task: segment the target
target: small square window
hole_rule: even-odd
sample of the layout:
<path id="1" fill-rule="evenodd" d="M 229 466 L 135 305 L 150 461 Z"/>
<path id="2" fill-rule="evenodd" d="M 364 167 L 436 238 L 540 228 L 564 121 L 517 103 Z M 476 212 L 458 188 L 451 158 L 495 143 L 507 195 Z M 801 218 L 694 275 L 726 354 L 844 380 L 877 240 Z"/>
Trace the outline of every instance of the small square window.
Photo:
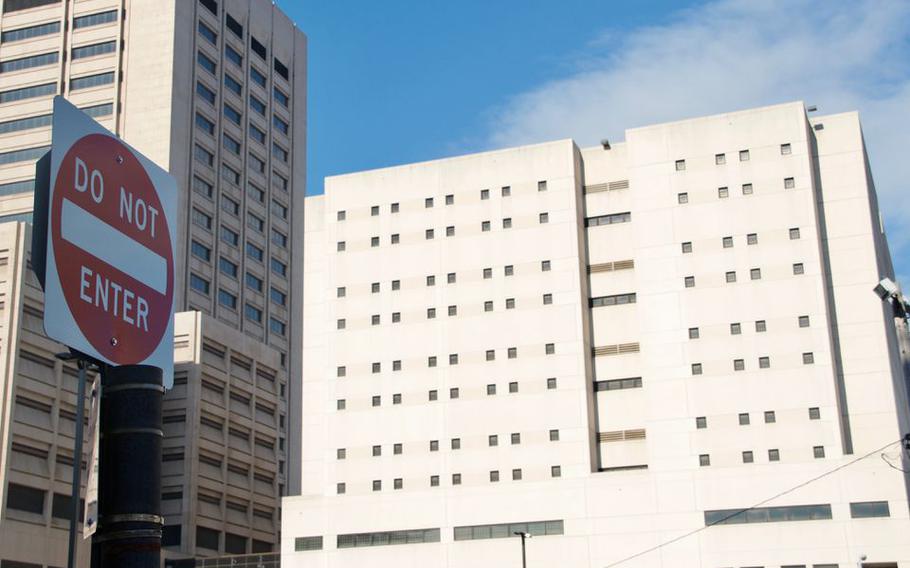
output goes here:
<path id="1" fill-rule="evenodd" d="M 743 150 L 739 151 L 739 159 L 741 162 L 745 162 L 750 160 L 750 152 L 747 148 L 747 150 Z"/>
<path id="2" fill-rule="evenodd" d="M 785 143 L 780 145 L 780 151 L 781 155 L 790 155 L 792 152 L 791 144 L 787 143 Z"/>
<path id="3" fill-rule="evenodd" d="M 446 237 L 450 237 L 455 235 L 455 227 L 453 226 L 447 226 L 446 229 Z"/>
<path id="4" fill-rule="evenodd" d="M 497 446 L 498 446 L 498 435 L 493 434 L 495 435 L 489 435 L 488 438 L 488 446 L 492 447 Z"/>
<path id="5" fill-rule="evenodd" d="M 754 461 L 754 456 L 752 451 L 743 451 L 742 454 L 742 459 L 743 463 L 753 463 Z"/>
<path id="6" fill-rule="evenodd" d="M 392 234 L 391 237 L 391 244 L 399 244 L 400 242 L 400 235 L 398 234 Z"/>
<path id="7" fill-rule="evenodd" d="M 454 204 L 454 196 L 453 194 L 449 194 L 445 196 L 445 203 L 446 205 L 450 205 Z"/>
<path id="8" fill-rule="evenodd" d="M 344 241 L 338 241 L 336 244 L 336 249 L 338 252 L 342 252 L 346 250 L 346 242 Z"/>
<path id="9" fill-rule="evenodd" d="M 767 423 L 776 423 L 776 415 L 775 411 L 765 411 L 764 414 L 764 422 Z"/>
<path id="10" fill-rule="evenodd" d="M 336 486 L 336 493 L 339 494 L 345 494 L 346 492 L 346 487 L 345 483 L 341 482 L 343 483 L 337 483 Z"/>
<path id="11" fill-rule="evenodd" d="M 504 198 L 511 195 L 511 187 L 509 186 L 503 186 L 501 189 L 501 194 Z"/>
<path id="12" fill-rule="evenodd" d="M 394 394 L 393 395 L 393 405 L 398 405 L 402 403 L 402 396 L 400 393 L 396 393 Z M 400 446 L 400 444 L 396 444 L 396 446 Z M 395 453 L 399 453 L 401 452 L 397 452 Z"/>
<path id="13" fill-rule="evenodd" d="M 379 214 L 379 206 L 371 206 L 371 216 L 378 216 Z"/>
<path id="14" fill-rule="evenodd" d="M 491 301 L 485 301 L 484 304 L 484 311 L 487 312 L 492 312 L 493 310 L 493 302 Z"/>
<path id="15" fill-rule="evenodd" d="M 495 360 L 495 350 L 486 350 L 485 355 L 486 361 L 491 361 Z"/>
<path id="16" fill-rule="evenodd" d="M 436 367 L 437 365 L 437 357 L 435 356 L 431 356 L 429 357 L 428 358 L 428 367 Z"/>
<path id="17" fill-rule="evenodd" d="M 699 465 L 702 467 L 710 466 L 710 455 L 708 454 L 702 454 L 700 455 L 699 456 Z"/>
<path id="18" fill-rule="evenodd" d="M 372 489 L 374 492 L 381 491 L 381 480 L 373 480 L 372 483 Z"/>
<path id="19" fill-rule="evenodd" d="M 491 279 L 492 277 L 492 268 L 484 268 L 482 272 L 483 279 Z"/>
<path id="20" fill-rule="evenodd" d="M 759 357 L 759 368 L 765 369 L 770 368 L 770 358 L 766 356 L 762 356 L 764 357 Z"/>
<path id="21" fill-rule="evenodd" d="M 701 375 L 703 371 L 701 363 L 693 363 L 691 366 L 691 371 L 692 375 Z"/>
<path id="22" fill-rule="evenodd" d="M 434 239 L 434 230 L 432 229 L 426 229 L 425 232 L 425 239 L 428 240 Z"/>
<path id="23" fill-rule="evenodd" d="M 507 350 L 507 355 L 509 359 L 513 359 L 517 358 L 517 347 L 509 347 Z"/>
<path id="24" fill-rule="evenodd" d="M 742 194 L 745 195 L 752 195 L 753 193 L 753 186 L 751 183 L 747 183 L 742 185 Z"/>
<path id="25" fill-rule="evenodd" d="M 787 189 L 791 189 L 795 188 L 795 179 L 792 177 L 786 177 L 788 178 L 784 178 L 784 188 Z"/>
<path id="26" fill-rule="evenodd" d="M 718 198 L 722 199 L 730 197 L 729 196 L 729 191 L 728 187 L 719 187 L 718 190 Z"/>
<path id="27" fill-rule="evenodd" d="M 808 409 L 809 419 L 812 420 L 819 420 L 820 418 L 820 408 L 816 407 L 811 407 Z"/>
<path id="28" fill-rule="evenodd" d="M 400 280 L 392 280 L 391 283 L 391 289 L 394 291 L 400 290 Z"/>
<path id="29" fill-rule="evenodd" d="M 755 331 L 758 332 L 766 332 L 767 330 L 766 320 L 758 320 L 756 321 L 755 322 Z"/>
<path id="30" fill-rule="evenodd" d="M 346 328 L 346 319 L 342 318 L 343 319 L 338 319 L 336 322 L 336 327 L 339 331 Z"/>
<path id="31" fill-rule="evenodd" d="M 730 271 L 725 273 L 725 279 L 727 283 L 735 283 L 736 281 L 736 275 L 735 271 Z"/>
<path id="32" fill-rule="evenodd" d="M 506 277 L 513 276 L 514 274 L 514 266 L 512 265 L 505 265 L 504 268 L 504 274 Z"/>
<path id="33" fill-rule="evenodd" d="M 515 299 L 513 298 L 507 298 L 506 301 L 506 309 L 514 309 L 515 307 Z"/>
<path id="34" fill-rule="evenodd" d="M 553 343 L 549 343 L 545 344 L 545 353 L 546 355 L 550 355 L 555 354 L 555 344 Z"/>
<path id="35" fill-rule="evenodd" d="M 431 275 L 430 275 L 426 277 L 426 286 L 435 286 L 435 276 Z"/>
<path id="36" fill-rule="evenodd" d="M 695 327 L 693 328 L 689 328 L 688 332 L 689 338 L 690 339 L 698 339 L 699 337 L 699 328 Z"/>
<path id="37" fill-rule="evenodd" d="M 539 214 L 539 223 L 541 224 L 545 224 L 549 222 L 549 217 L 548 213 L 544 212 Z"/>
<path id="38" fill-rule="evenodd" d="M 499 480 L 499 471 L 497 470 L 493 470 L 489 472 L 489 481 L 492 482 L 498 482 Z"/>
<path id="39" fill-rule="evenodd" d="M 744 425 L 750 425 L 750 415 L 747 413 L 740 413 L 738 417 L 739 421 L 739 425 L 743 426 Z"/>
<path id="40" fill-rule="evenodd" d="M 346 400 L 344 399 L 338 399 L 336 402 L 336 409 L 339 410 L 344 410 L 346 407 Z"/>
<path id="41" fill-rule="evenodd" d="M 480 192 L 481 200 L 488 200 L 490 195 L 490 193 L 489 189 L 482 189 Z"/>
<path id="42" fill-rule="evenodd" d="M 800 275 L 804 274 L 804 267 L 803 263 L 794 263 L 792 267 L 794 276 L 795 275 Z"/>
<path id="43" fill-rule="evenodd" d="M 790 240 L 795 240 L 800 239 L 800 229 L 798 228 L 790 228 L 789 231 L 789 236 Z"/>
<path id="44" fill-rule="evenodd" d="M 724 153 L 720 153 L 715 155 L 715 164 L 718 165 L 722 165 L 726 164 L 726 158 Z"/>
<path id="45" fill-rule="evenodd" d="M 734 362 L 734 371 L 742 371 L 745 369 L 744 360 L 742 359 L 734 359 L 733 364 Z"/>
<path id="46" fill-rule="evenodd" d="M 452 284 L 456 283 L 456 273 L 452 272 L 454 273 L 448 273 L 447 276 L 447 283 Z"/>
<path id="47" fill-rule="evenodd" d="M 557 465 L 553 466 L 551 466 L 551 477 L 556 478 L 561 477 L 561 466 Z"/>
<path id="48" fill-rule="evenodd" d="M 769 449 L 768 452 L 768 458 L 769 462 L 776 462 L 780 461 L 780 453 L 778 449 Z"/>
<path id="49" fill-rule="evenodd" d="M 706 429 L 707 427 L 707 418 L 705 417 L 696 417 L 696 428 L 699 429 Z"/>
<path id="50" fill-rule="evenodd" d="M 336 369 L 336 376 L 339 377 L 345 377 L 346 375 L 346 367 L 344 366 L 338 366 Z"/>
<path id="51" fill-rule="evenodd" d="M 496 385 L 494 384 L 488 384 L 486 387 L 486 391 L 487 395 L 495 395 L 496 393 Z"/>
<path id="52" fill-rule="evenodd" d="M 693 249 L 692 243 L 690 242 L 683 242 L 681 246 L 682 250 L 682 253 L 686 254 L 688 253 L 692 253 Z"/>
<path id="53" fill-rule="evenodd" d="M 693 276 L 686 276 L 684 279 L 684 284 L 686 288 L 690 288 L 695 287 L 695 277 Z"/>
<path id="54" fill-rule="evenodd" d="M 481 225 L 482 231 L 483 232 L 488 232 L 491 230 L 491 226 L 490 221 L 482 221 Z"/>
<path id="55" fill-rule="evenodd" d="M 346 287 L 338 287 L 336 290 L 336 297 L 341 298 L 346 296 Z"/>
<path id="56" fill-rule="evenodd" d="M 737 335 L 741 334 L 741 324 L 739 323 L 731 323 L 730 326 L 730 331 L 731 335 Z"/>
<path id="57" fill-rule="evenodd" d="M 448 305 L 447 311 L 448 309 L 448 316 L 452 317 L 453 316 L 457 316 L 457 306 L 453 305 L 449 306 Z"/>
<path id="58" fill-rule="evenodd" d="M 676 160 L 675 163 L 675 167 L 676 171 L 685 171 L 686 167 L 686 165 L 685 160 Z"/>
<path id="59" fill-rule="evenodd" d="M 803 364 L 809 365 L 810 364 L 814 364 L 814 354 L 811 352 L 807 352 L 802 354 L 802 355 Z"/>
<path id="60" fill-rule="evenodd" d="M 434 319 L 436 316 L 436 309 L 434 308 L 428 308 L 427 311 L 427 319 Z"/>
<path id="61" fill-rule="evenodd" d="M 547 381 L 547 389 L 552 390 L 556 389 L 557 387 L 557 379 L 555 378 L 548 378 Z"/>
<path id="62" fill-rule="evenodd" d="M 450 389 L 450 399 L 458 399 L 460 393 L 459 388 L 455 387 L 451 388 Z"/>
<path id="63" fill-rule="evenodd" d="M 375 282 L 371 284 L 371 292 L 374 293 L 379 293 L 381 289 L 381 285 L 379 282 Z"/>
<path id="64" fill-rule="evenodd" d="M 512 479 L 513 481 L 517 481 L 522 479 L 522 470 L 520 469 L 513 469 L 512 472 Z"/>
<path id="65" fill-rule="evenodd" d="M 450 354 L 449 357 L 449 365 L 457 365 L 459 362 L 459 358 L 458 354 Z"/>
<path id="66" fill-rule="evenodd" d="M 682 193 L 678 193 L 678 197 L 677 195 L 679 205 L 680 204 L 684 204 L 688 203 L 688 194 L 684 192 Z"/>
<path id="67" fill-rule="evenodd" d="M 390 212 L 393 213 L 397 213 L 400 211 L 400 207 L 399 203 L 395 202 L 397 203 L 392 203 L 390 206 Z"/>
<path id="68" fill-rule="evenodd" d="M 401 360 L 394 360 L 393 363 L 393 371 L 400 371 L 402 368 L 402 364 Z"/>
<path id="69" fill-rule="evenodd" d="M 453 474 L 452 475 L 452 485 L 460 485 L 462 481 L 462 477 L 460 473 L 455 473 Z"/>
<path id="70" fill-rule="evenodd" d="M 519 392 L 518 382 L 510 382 L 509 385 L 509 393 L 515 393 Z"/>
<path id="71" fill-rule="evenodd" d="M 502 226 L 504 229 L 508 229 L 512 227 L 512 219 L 510 218 L 503 218 L 502 221 Z"/>
<path id="72" fill-rule="evenodd" d="M 440 479 L 438 475 L 431 475 L 430 478 L 430 486 L 433 487 L 438 487 L 440 483 Z"/>
<path id="73" fill-rule="evenodd" d="M 439 450 L 439 441 L 437 440 L 431 440 L 429 449 L 431 452 L 435 452 Z"/>
<path id="74" fill-rule="evenodd" d="M 375 396 L 372 396 L 372 405 L 373 407 L 377 407 L 381 406 L 381 396 L 377 395 L 373 395 Z"/>
<path id="75" fill-rule="evenodd" d="M 380 241 L 378 236 L 374 236 L 372 237 L 371 238 L 371 247 L 375 248 L 379 246 Z"/>
<path id="76" fill-rule="evenodd" d="M 344 448 L 338 448 L 336 451 L 336 459 L 341 460 L 347 459 L 346 458 L 346 449 Z"/>
<path id="77" fill-rule="evenodd" d="M 747 245 L 754 245 L 758 244 L 758 237 L 757 233 L 749 233 L 751 234 L 747 234 Z"/>
<path id="78" fill-rule="evenodd" d="M 547 181 L 538 181 L 538 191 L 546 191 L 547 189 Z"/>
<path id="79" fill-rule="evenodd" d="M 338 210 L 337 213 L 337 221 L 344 221 L 346 218 L 346 211 L 344 210 Z"/>
<path id="80" fill-rule="evenodd" d="M 553 303 L 553 297 L 551 293 L 548 293 L 543 295 L 543 304 L 545 305 L 549 305 Z"/>
<path id="81" fill-rule="evenodd" d="M 541 260 L 541 271 L 550 271 L 551 269 L 551 261 L 547 260 L 543 260 L 542 262 Z"/>
<path id="82" fill-rule="evenodd" d="M 513 445 L 517 445 L 521 443 L 521 437 L 520 433 L 512 433 L 510 437 L 511 444 Z"/>
<path id="83" fill-rule="evenodd" d="M 750 276 L 751 280 L 757 280 L 761 279 L 761 269 L 759 268 L 754 268 L 750 269 Z"/>
<path id="84" fill-rule="evenodd" d="M 722 242 L 723 248 L 732 248 L 734 245 L 732 236 L 727 236 L 722 238 Z"/>
<path id="85" fill-rule="evenodd" d="M 432 208 L 434 205 L 434 199 L 432 198 L 425 198 L 425 208 Z"/>
<path id="86" fill-rule="evenodd" d="M 380 315 L 375 314 L 371 316 L 371 324 L 375 326 L 380 324 L 381 319 Z"/>
<path id="87" fill-rule="evenodd" d="M 825 457 L 825 450 L 823 446 L 814 446 L 813 449 L 813 454 L 816 459 L 820 459 Z"/>
<path id="88" fill-rule="evenodd" d="M 550 430 L 549 431 L 549 440 L 552 441 L 559 441 L 560 437 L 558 429 L 552 429 Z"/>
<path id="89" fill-rule="evenodd" d="M 457 450 L 461 448 L 461 443 L 460 438 L 452 438 L 450 444 L 452 450 Z"/>
<path id="90" fill-rule="evenodd" d="M 803 328 L 810 327 L 810 318 L 808 315 L 798 316 L 798 324 L 800 328 Z"/>
<path id="91" fill-rule="evenodd" d="M 373 445 L 375 446 L 372 446 L 372 456 L 375 457 L 380 457 L 382 452 L 381 451 L 381 446 L 377 445 Z"/>

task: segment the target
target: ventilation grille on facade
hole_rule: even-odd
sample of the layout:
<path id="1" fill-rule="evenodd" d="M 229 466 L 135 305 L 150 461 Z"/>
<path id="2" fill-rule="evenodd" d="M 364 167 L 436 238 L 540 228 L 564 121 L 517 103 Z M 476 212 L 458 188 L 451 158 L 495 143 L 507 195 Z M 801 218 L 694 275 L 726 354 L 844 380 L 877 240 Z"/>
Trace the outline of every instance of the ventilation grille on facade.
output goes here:
<path id="1" fill-rule="evenodd" d="M 630 430 L 623 430 L 597 433 L 599 442 L 612 442 L 638 440 L 642 440 L 646 438 L 646 433 L 645 429 L 634 429 Z"/>
<path id="2" fill-rule="evenodd" d="M 594 356 L 601 356 L 616 355 L 634 353 L 638 353 L 640 350 L 640 346 L 638 342 L 633 343 L 618 344 L 595 347 L 593 349 Z"/>
<path id="3" fill-rule="evenodd" d="M 633 269 L 634 267 L 634 260 L 630 259 L 628 260 L 600 263 L 591 265 L 587 268 L 589 273 L 593 273 L 608 272 L 620 270 Z"/>
<path id="4" fill-rule="evenodd" d="M 589 185 L 584 187 L 584 191 L 586 194 L 617 190 L 628 189 L 629 187 L 629 180 L 620 180 L 618 181 Z"/>

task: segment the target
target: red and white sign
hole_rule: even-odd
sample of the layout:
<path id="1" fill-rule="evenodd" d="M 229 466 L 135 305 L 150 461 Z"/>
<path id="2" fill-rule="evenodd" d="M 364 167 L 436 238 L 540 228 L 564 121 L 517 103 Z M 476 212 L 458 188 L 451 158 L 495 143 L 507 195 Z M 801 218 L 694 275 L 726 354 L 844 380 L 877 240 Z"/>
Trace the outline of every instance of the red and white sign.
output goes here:
<path id="1" fill-rule="evenodd" d="M 166 386 L 173 380 L 173 319 L 175 276 L 175 224 L 176 184 L 171 176 L 60 97 L 55 98 L 54 108 L 48 227 L 45 328 L 49 336 L 77 350 L 114 365 L 147 364 L 163 368 Z"/>

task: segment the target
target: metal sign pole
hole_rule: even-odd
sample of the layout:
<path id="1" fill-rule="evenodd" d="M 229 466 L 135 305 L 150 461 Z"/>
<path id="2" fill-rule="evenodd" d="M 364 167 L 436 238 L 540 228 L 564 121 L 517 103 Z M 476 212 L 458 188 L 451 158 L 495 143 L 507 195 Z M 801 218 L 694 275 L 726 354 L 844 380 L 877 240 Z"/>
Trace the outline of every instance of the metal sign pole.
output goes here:
<path id="1" fill-rule="evenodd" d="M 73 458 L 72 486 L 71 497 L 71 515 L 69 527 L 69 542 L 67 568 L 76 568 L 77 526 L 80 508 L 81 478 L 84 420 L 84 407 L 86 383 L 86 361 L 81 358 L 77 360 L 78 370 L 77 404 L 75 440 Z"/>

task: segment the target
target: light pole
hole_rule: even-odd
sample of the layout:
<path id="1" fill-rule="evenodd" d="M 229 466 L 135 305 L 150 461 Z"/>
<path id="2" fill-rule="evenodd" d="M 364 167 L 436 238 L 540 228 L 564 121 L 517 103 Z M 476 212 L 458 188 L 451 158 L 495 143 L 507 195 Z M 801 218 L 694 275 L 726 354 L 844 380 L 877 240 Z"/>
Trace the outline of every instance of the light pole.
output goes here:
<path id="1" fill-rule="evenodd" d="M 521 537 L 522 562 L 522 568 L 527 568 L 526 559 L 526 539 L 530 539 L 532 536 L 530 533 L 517 531 L 512 534 Z"/>

